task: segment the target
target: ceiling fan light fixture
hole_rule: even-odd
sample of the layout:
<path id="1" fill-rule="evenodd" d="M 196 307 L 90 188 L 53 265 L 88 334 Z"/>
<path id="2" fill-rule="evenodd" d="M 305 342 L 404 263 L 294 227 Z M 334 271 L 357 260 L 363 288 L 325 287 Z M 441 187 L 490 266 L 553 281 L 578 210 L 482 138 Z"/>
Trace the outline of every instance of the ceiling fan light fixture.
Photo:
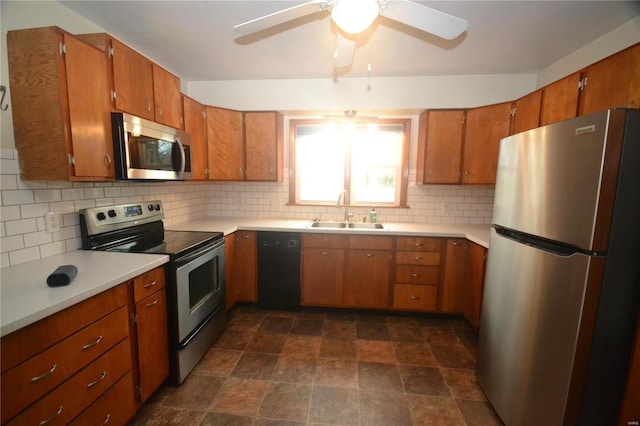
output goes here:
<path id="1" fill-rule="evenodd" d="M 373 22 L 380 12 L 378 0 L 336 0 L 331 12 L 332 19 L 341 30 L 351 34 L 357 34 L 368 28 Z"/>

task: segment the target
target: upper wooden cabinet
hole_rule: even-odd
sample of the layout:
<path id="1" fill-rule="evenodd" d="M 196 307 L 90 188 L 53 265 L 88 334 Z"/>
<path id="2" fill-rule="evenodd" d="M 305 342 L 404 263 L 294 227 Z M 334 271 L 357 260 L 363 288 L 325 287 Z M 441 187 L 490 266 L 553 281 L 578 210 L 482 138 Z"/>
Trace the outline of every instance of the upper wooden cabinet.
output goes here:
<path id="1" fill-rule="evenodd" d="M 511 134 L 515 134 L 538 127 L 540 120 L 540 115 L 542 96 L 542 91 L 538 90 L 527 95 L 515 101 L 514 106 Z"/>
<path id="2" fill-rule="evenodd" d="M 283 163 L 284 159 L 283 136 L 283 120 L 282 115 L 276 112 L 246 112 L 244 116 L 245 136 L 246 171 L 245 176 L 248 181 L 266 181 L 283 182 Z"/>
<path id="3" fill-rule="evenodd" d="M 283 123 L 281 114 L 274 112 L 244 112 L 208 106 L 207 111 L 207 128 L 209 171 L 209 178 L 213 180 L 252 181 L 272 181 L 281 182 L 283 178 Z"/>
<path id="4" fill-rule="evenodd" d="M 152 63 L 153 79 L 153 87 L 155 111 L 155 121 L 172 127 L 182 129 L 184 125 L 183 121 L 183 106 L 180 88 L 180 78 L 154 63 Z"/>
<path id="5" fill-rule="evenodd" d="M 112 95 L 115 109 L 176 128 L 183 129 L 183 112 L 179 78 L 164 69 L 130 47 L 106 33 L 80 34 L 78 37 L 104 51 L 108 56 L 111 66 Z"/>
<path id="6" fill-rule="evenodd" d="M 466 125 L 463 152 L 463 163 L 462 184 L 495 184 L 500 140 L 509 135 L 511 116 L 511 102 L 470 109 L 467 111 Z"/>
<path id="7" fill-rule="evenodd" d="M 114 179 L 113 154 L 110 114 L 109 84 L 106 58 L 103 53 L 57 27 L 48 27 L 7 32 L 9 78 L 16 150 L 18 150 L 22 178 L 26 180 L 84 180 L 93 181 Z"/>
<path id="8" fill-rule="evenodd" d="M 584 69 L 582 73 L 582 89 L 580 95 L 578 114 L 583 115 L 611 108 L 622 107 L 640 108 L 640 43 L 608 57 Z"/>
<path id="9" fill-rule="evenodd" d="M 207 116 L 207 132 L 208 150 L 209 178 L 213 180 L 244 180 L 244 157 L 243 134 L 243 123 L 242 112 L 238 111 L 207 106 L 206 110 Z"/>
<path id="10" fill-rule="evenodd" d="M 207 130 L 206 107 L 188 96 L 183 95 L 184 125 L 184 130 L 191 135 L 191 158 L 192 180 L 204 180 L 208 177 L 207 144 Z"/>
<path id="11" fill-rule="evenodd" d="M 541 126 L 568 119 L 575 117 L 577 112 L 580 80 L 580 73 L 576 72 L 542 88 L 542 94 L 540 114 L 540 124 Z"/>
<path id="12" fill-rule="evenodd" d="M 464 132 L 465 110 L 431 110 L 422 113 L 420 117 L 419 130 L 418 164 L 418 181 L 425 183 L 443 184 L 450 183 L 459 183 L 461 175 L 462 147 Z"/>

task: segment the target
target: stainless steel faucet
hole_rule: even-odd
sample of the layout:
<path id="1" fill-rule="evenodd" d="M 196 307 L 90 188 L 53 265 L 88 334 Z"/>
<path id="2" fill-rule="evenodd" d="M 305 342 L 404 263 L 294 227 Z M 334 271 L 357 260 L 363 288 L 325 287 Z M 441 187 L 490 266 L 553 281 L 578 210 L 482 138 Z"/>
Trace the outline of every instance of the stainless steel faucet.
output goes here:
<path id="1" fill-rule="evenodd" d="M 348 222 L 349 216 L 348 208 L 349 208 L 350 199 L 349 194 L 347 190 L 342 190 L 339 194 L 336 206 L 340 209 L 341 203 L 341 199 L 345 208 L 345 214 L 344 219 L 345 223 Z"/>

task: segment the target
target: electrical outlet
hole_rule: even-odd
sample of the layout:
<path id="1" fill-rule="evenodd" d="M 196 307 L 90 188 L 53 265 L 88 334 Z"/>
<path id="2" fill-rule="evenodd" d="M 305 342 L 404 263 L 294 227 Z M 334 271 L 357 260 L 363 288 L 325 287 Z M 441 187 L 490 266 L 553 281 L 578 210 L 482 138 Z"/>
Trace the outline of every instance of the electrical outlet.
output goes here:
<path id="1" fill-rule="evenodd" d="M 49 212 L 45 214 L 45 226 L 48 233 L 58 232 L 61 228 L 61 215 L 56 212 Z"/>

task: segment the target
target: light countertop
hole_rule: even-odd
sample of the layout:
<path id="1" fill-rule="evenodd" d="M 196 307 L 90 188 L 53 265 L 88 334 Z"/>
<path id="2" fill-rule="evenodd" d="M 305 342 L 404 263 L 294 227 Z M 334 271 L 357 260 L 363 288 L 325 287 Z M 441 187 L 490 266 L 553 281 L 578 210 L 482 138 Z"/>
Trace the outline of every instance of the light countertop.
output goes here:
<path id="1" fill-rule="evenodd" d="M 400 223 L 383 223 L 386 229 L 382 230 L 342 229 L 325 229 L 309 228 L 311 220 L 281 219 L 244 218 L 221 218 L 209 217 L 201 219 L 168 226 L 167 229 L 174 230 L 189 231 L 222 232 L 227 235 L 239 230 L 256 231 L 270 231 L 293 232 L 365 234 L 374 235 L 396 235 L 465 238 L 486 248 L 489 247 L 490 225 L 446 224 Z"/>
<path id="2" fill-rule="evenodd" d="M 170 257 L 165 255 L 100 252 L 78 250 L 0 269 L 0 309 L 1 337 L 91 297 L 168 262 Z M 60 287 L 49 287 L 46 283 L 47 278 L 58 266 L 73 264 L 78 270 L 76 277 L 69 285 Z"/>

